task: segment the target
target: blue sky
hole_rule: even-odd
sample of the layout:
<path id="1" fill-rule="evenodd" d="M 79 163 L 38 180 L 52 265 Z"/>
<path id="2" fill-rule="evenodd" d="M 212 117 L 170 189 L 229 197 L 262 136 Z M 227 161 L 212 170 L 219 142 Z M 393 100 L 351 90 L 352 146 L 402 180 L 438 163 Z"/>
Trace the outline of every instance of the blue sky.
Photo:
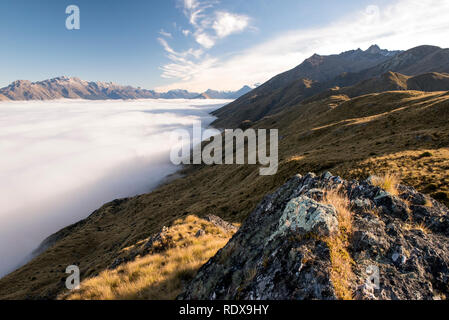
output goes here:
<path id="1" fill-rule="evenodd" d="M 75 76 L 88 80 L 110 81 L 153 89 L 164 90 L 179 88 L 202 91 L 208 88 L 223 89 L 237 89 L 243 85 L 266 81 L 272 76 L 295 66 L 313 53 L 330 54 L 360 47 L 365 49 L 375 42 L 389 49 L 406 49 L 423 43 L 449 47 L 449 3 L 443 0 L 352 0 L 346 1 L 324 0 L 146 0 L 1 0 L 0 5 L 0 36 L 2 45 L 0 52 L 0 87 L 18 79 L 40 80 L 62 75 Z M 68 31 L 65 27 L 66 7 L 73 4 L 79 6 L 81 15 L 81 29 Z"/>

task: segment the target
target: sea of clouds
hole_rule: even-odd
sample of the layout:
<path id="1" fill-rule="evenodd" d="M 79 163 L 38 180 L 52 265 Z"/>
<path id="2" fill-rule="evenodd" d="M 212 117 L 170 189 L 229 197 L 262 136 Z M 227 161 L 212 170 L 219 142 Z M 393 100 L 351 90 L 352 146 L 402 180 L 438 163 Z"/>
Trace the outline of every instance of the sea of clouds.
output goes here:
<path id="1" fill-rule="evenodd" d="M 0 108 L 0 278 L 25 262 L 44 238 L 64 227 L 83 219 L 106 202 L 147 192 L 158 185 L 168 175 L 174 173 L 178 168 L 171 164 L 169 156 L 171 147 L 176 142 L 170 137 L 174 129 L 189 129 L 194 121 L 201 121 L 205 128 L 215 119 L 208 113 L 230 102 L 223 100 L 143 100 L 121 101 L 57 100 L 53 101 L 1 102 Z"/>

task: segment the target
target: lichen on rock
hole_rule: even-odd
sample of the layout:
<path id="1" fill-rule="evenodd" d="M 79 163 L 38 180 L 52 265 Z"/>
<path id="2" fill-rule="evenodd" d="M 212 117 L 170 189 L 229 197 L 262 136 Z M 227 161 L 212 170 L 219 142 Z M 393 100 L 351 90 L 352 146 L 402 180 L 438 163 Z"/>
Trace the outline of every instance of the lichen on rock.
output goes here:
<path id="1" fill-rule="evenodd" d="M 279 229 L 273 234 L 271 238 L 281 234 L 285 234 L 287 229 L 299 234 L 312 233 L 318 236 L 329 236 L 333 234 L 337 231 L 338 227 L 337 212 L 333 206 L 320 203 L 305 196 L 292 199 L 288 202 L 284 211 L 280 219 Z"/>

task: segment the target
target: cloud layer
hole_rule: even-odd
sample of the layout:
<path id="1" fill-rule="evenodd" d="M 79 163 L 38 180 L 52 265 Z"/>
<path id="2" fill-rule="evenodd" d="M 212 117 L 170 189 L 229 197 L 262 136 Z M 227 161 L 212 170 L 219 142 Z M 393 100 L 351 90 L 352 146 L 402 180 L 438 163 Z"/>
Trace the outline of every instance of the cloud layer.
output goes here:
<path id="1" fill-rule="evenodd" d="M 0 277 L 18 265 L 46 237 L 64 227 L 86 217 L 103 204 L 111 200 L 147 192 L 176 169 L 169 161 L 171 130 L 190 126 L 193 121 L 202 119 L 205 126 L 214 119 L 207 113 L 223 105 L 223 101 L 161 100 L 109 101 L 60 100 L 40 102 L 0 102 Z"/>
<path id="2" fill-rule="evenodd" d="M 437 0 L 397 0 L 392 3 L 383 7 L 369 6 L 364 10 L 350 13 L 345 17 L 320 27 L 285 32 L 252 48 L 246 48 L 230 57 L 225 58 L 202 56 L 198 59 L 188 59 L 182 62 L 174 61 L 162 67 L 164 77 L 175 79 L 174 83 L 156 89 L 161 90 L 180 88 L 197 91 L 202 91 L 208 88 L 221 89 L 237 89 L 243 85 L 266 81 L 274 75 L 292 68 L 314 53 L 325 54 L 332 54 L 351 49 L 366 48 L 375 43 L 384 48 L 393 49 L 405 49 L 424 44 L 428 44 L 449 47 L 449 38 L 446 33 L 449 28 L 449 2 Z M 216 33 L 227 34 L 227 30 L 233 30 L 244 24 L 232 22 L 229 17 L 222 19 L 223 23 L 216 23 Z M 199 21 L 202 12 L 192 14 L 193 21 Z"/>

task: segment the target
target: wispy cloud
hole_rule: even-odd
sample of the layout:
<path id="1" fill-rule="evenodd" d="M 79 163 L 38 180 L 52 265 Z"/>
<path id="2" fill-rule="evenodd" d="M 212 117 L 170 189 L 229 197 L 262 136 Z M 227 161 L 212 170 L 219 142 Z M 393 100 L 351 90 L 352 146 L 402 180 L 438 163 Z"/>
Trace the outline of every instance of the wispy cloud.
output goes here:
<path id="1" fill-rule="evenodd" d="M 168 38 L 172 38 L 172 34 L 168 32 L 167 32 L 163 29 L 161 29 L 159 33 L 161 35 Z"/>
<path id="2" fill-rule="evenodd" d="M 195 27 L 199 27 L 202 25 L 202 21 L 208 16 L 205 13 L 206 10 L 211 8 L 220 2 L 216 0 L 183 0 L 183 6 L 184 14 L 188 17 L 190 24 Z"/>
<path id="3" fill-rule="evenodd" d="M 235 33 L 244 31 L 250 24 L 250 17 L 241 14 L 237 14 L 226 11 L 214 11 L 213 8 L 220 2 L 216 0 L 180 0 L 179 5 L 182 9 L 192 29 L 180 29 L 184 36 L 188 36 L 192 35 L 194 39 L 199 46 L 181 52 L 174 50 L 164 38 L 161 37 L 157 39 L 167 54 L 167 56 L 171 62 L 161 67 L 163 78 L 176 79 L 187 81 L 194 79 L 198 75 L 217 64 L 218 60 L 207 55 L 204 51 L 215 46 L 216 42 Z M 166 38 L 172 38 L 173 35 L 161 30 L 160 34 Z"/>
<path id="4" fill-rule="evenodd" d="M 195 74 L 211 67 L 218 62 L 216 59 L 209 58 L 201 59 L 204 54 L 203 48 L 195 49 L 191 48 L 185 51 L 180 52 L 176 51 L 168 44 L 166 40 L 162 38 L 158 38 L 158 40 L 166 52 L 168 57 L 172 62 L 161 67 L 163 72 L 162 77 L 165 78 L 174 78 L 181 79 L 184 81 L 188 81 L 194 78 Z"/>
<path id="5" fill-rule="evenodd" d="M 215 38 L 211 36 L 203 31 L 196 31 L 194 35 L 195 39 L 197 42 L 198 43 L 205 48 L 208 49 L 212 48 L 215 44 Z"/>
<path id="6" fill-rule="evenodd" d="M 234 33 L 243 31 L 249 26 L 250 18 L 245 15 L 232 13 L 225 11 L 217 11 L 213 12 L 211 9 L 220 2 L 216 0 L 183 0 L 182 3 L 184 14 L 185 14 L 194 30 L 193 35 L 197 43 L 208 49 L 214 46 L 217 40 L 224 38 Z M 191 33 L 188 31 L 184 32 L 185 36 Z"/>
<path id="7" fill-rule="evenodd" d="M 201 91 L 211 87 L 218 89 L 237 89 L 243 85 L 266 81 L 271 77 L 283 71 L 293 68 L 313 53 L 330 54 L 357 48 L 367 48 L 372 44 L 376 43 L 385 48 L 392 49 L 405 49 L 424 44 L 431 44 L 449 48 L 449 38 L 446 33 L 449 28 L 449 1 L 431 0 L 398 0 L 393 3 L 383 7 L 369 6 L 364 10 L 350 13 L 345 17 L 321 27 L 298 30 L 293 30 L 280 34 L 274 38 L 251 48 L 246 48 L 230 57 L 223 59 L 216 58 L 205 55 L 201 60 L 193 64 L 164 66 L 163 70 L 179 70 L 171 75 L 183 80 L 156 89 L 163 90 L 178 88 Z M 224 34 L 236 28 L 228 28 L 223 26 L 238 25 L 234 23 L 224 23 L 214 31 L 217 35 L 220 31 Z M 164 72 L 165 77 L 170 78 L 169 74 Z M 187 74 L 183 75 L 181 70 L 185 70 Z"/>

